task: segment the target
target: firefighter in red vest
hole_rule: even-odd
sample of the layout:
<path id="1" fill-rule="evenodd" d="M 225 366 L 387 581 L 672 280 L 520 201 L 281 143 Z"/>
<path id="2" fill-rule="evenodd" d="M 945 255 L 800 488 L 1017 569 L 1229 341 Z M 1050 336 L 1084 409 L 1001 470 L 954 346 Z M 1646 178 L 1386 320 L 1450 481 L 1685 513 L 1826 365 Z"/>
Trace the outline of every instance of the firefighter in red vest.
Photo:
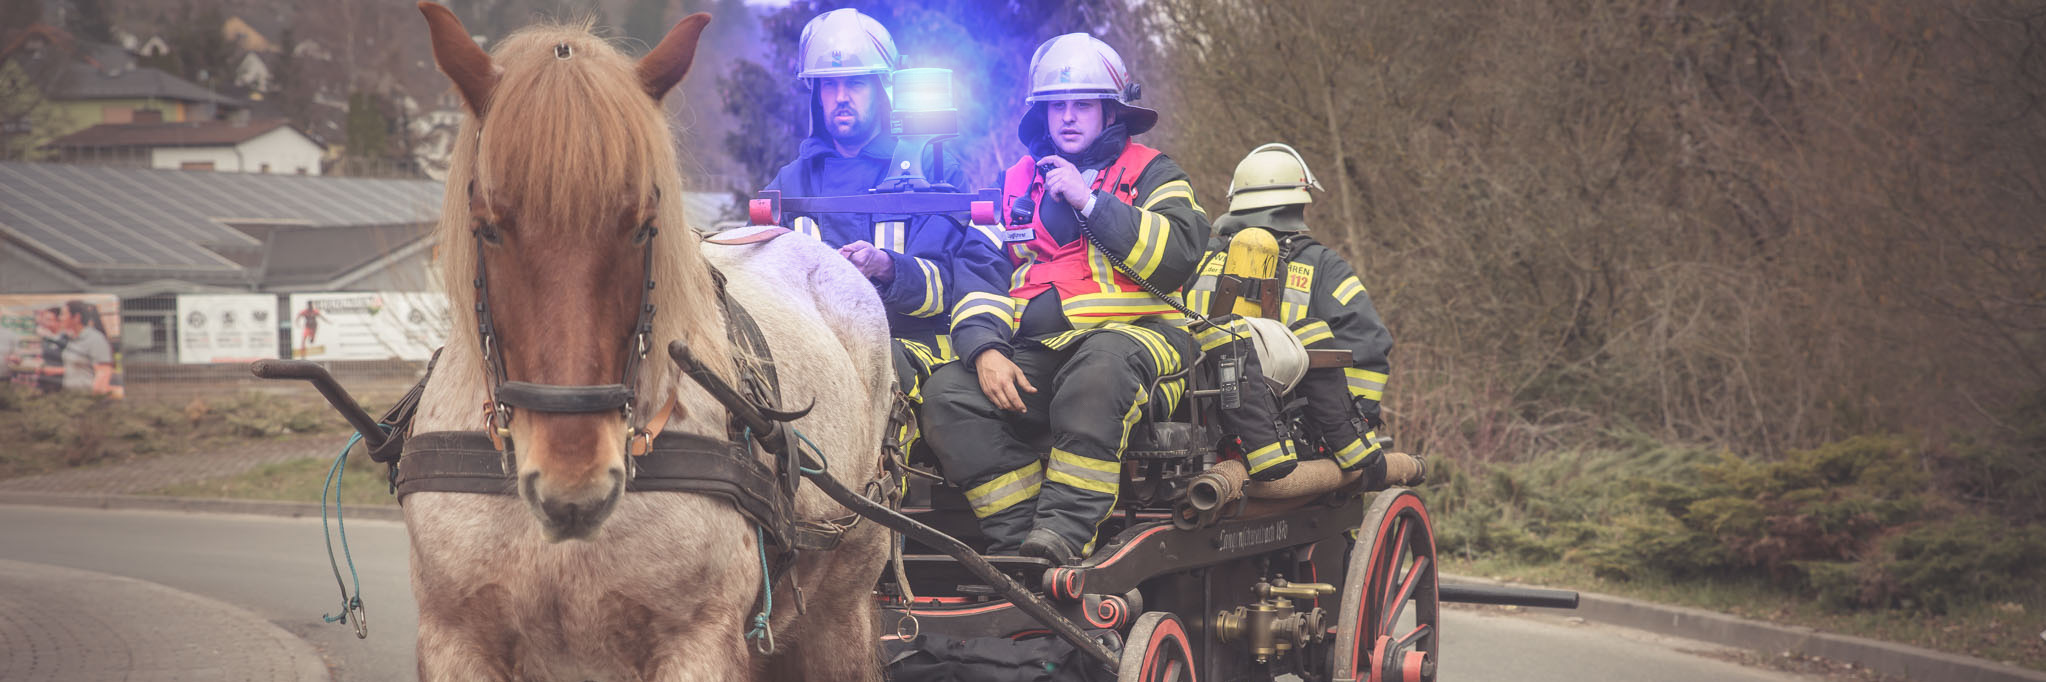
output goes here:
<path id="1" fill-rule="evenodd" d="M 1098 524 L 1108 516 L 1118 495 L 1122 451 L 1138 419 L 1170 415 L 1187 388 L 1184 379 L 1159 380 L 1181 372 L 1196 355 L 1187 317 L 1166 298 L 1192 277 L 1211 228 L 1184 171 L 1160 152 L 1130 140 L 1154 126 L 1158 113 L 1132 104 L 1139 92 L 1117 51 L 1089 35 L 1073 32 L 1040 45 L 1030 66 L 1031 89 L 1018 135 L 1031 152 L 1005 174 L 1002 206 L 1009 214 L 1002 245 L 1014 270 L 1000 288 L 1009 294 L 966 293 L 953 306 L 952 339 L 962 361 L 940 368 L 924 387 L 923 432 L 950 481 L 964 491 L 995 554 L 1019 553 L 1069 565 L 1092 550 Z M 1225 412 L 1224 426 L 1237 437 L 1256 478 L 1271 479 L 1291 471 L 1294 455 L 1270 417 L 1233 425 Z M 1276 394 L 1246 390 L 1259 409 L 1247 413 L 1269 417 L 1276 413 Z M 1049 455 L 1026 441 L 1049 433 Z M 1265 381 L 1244 380 L 1246 388 L 1265 389 Z"/>

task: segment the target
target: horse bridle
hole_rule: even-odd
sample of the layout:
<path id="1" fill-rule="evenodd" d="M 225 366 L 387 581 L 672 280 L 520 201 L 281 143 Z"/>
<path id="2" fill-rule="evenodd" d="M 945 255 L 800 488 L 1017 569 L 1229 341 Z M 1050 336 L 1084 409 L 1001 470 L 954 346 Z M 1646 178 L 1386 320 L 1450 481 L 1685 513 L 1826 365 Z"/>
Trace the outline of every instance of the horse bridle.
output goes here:
<path id="1" fill-rule="evenodd" d="M 623 375 L 618 383 L 595 385 L 559 385 L 507 380 L 505 362 L 489 306 L 487 269 L 485 259 L 485 243 L 501 243 L 493 223 L 476 215 L 477 224 L 471 230 L 475 248 L 475 276 L 477 329 L 492 398 L 488 407 L 488 432 L 506 460 L 505 471 L 513 471 L 515 449 L 510 430 L 515 408 L 555 414 L 585 414 L 619 410 L 626 423 L 628 450 L 635 439 L 650 441 L 652 436 L 635 415 L 639 380 L 639 368 L 649 351 L 655 306 L 650 297 L 656 285 L 653 272 L 654 238 L 659 232 L 649 215 L 631 238 L 643 247 L 643 268 L 644 282 L 636 320 L 629 331 Z M 633 457 L 627 456 L 627 479 L 633 475 Z M 472 180 L 467 188 L 473 203 L 475 184 Z M 659 203 L 660 191 L 654 187 L 655 204 Z"/>

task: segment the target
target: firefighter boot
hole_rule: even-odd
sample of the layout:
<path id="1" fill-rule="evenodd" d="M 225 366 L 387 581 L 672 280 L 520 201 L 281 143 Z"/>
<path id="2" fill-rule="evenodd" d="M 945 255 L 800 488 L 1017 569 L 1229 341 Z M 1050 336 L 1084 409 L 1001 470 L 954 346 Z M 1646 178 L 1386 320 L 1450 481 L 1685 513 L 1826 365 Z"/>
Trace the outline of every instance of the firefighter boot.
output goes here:
<path id="1" fill-rule="evenodd" d="M 1019 553 L 1023 556 L 1042 558 L 1051 562 L 1056 566 L 1067 566 L 1077 564 L 1080 558 L 1078 549 L 1069 541 L 1048 529 L 1034 529 L 1022 543 Z"/>

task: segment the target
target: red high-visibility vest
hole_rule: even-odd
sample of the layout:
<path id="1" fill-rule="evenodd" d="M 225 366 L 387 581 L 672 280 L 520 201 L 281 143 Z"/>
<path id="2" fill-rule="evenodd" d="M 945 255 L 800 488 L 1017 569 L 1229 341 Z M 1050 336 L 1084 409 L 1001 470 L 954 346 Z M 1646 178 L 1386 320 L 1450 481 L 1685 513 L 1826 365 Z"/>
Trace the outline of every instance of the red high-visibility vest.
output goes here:
<path id="1" fill-rule="evenodd" d="M 1061 246 L 1041 224 L 1041 211 L 1033 211 L 1031 223 L 1007 226 L 1009 235 L 1029 230 L 1029 238 L 1005 242 L 1005 250 L 1014 266 L 1010 294 L 1018 322 L 1029 300 L 1052 288 L 1057 290 L 1065 316 L 1075 329 L 1091 328 L 1107 322 L 1127 322 L 1147 317 L 1179 317 L 1182 313 L 1146 291 L 1113 267 L 1107 257 L 1082 235 Z M 1131 141 L 1115 161 L 1095 177 L 1092 189 L 1103 190 L 1127 204 L 1140 205 L 1135 186 L 1140 175 L 1161 152 Z M 1041 207 L 1045 188 L 1036 170 L 1036 159 L 1026 155 L 1006 171 L 1001 207 L 1011 206 L 1019 196 L 1028 196 L 1031 205 Z"/>

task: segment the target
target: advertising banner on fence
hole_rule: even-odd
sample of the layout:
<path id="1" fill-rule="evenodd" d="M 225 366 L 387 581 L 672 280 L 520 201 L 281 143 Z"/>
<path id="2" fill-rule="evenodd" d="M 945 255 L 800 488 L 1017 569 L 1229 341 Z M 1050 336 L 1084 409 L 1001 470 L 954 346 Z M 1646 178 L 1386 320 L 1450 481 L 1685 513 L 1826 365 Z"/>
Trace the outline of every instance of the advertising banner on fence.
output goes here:
<path id="1" fill-rule="evenodd" d="M 296 358 L 318 360 L 376 360 L 387 359 L 426 360 L 447 338 L 449 320 L 445 297 L 438 293 L 406 292 L 295 293 L 290 296 L 292 356 Z"/>
<path id="2" fill-rule="evenodd" d="M 187 294 L 177 296 L 177 357 L 182 364 L 227 363 L 244 363 L 259 359 L 277 357 L 279 352 L 279 326 L 276 317 L 277 296 L 269 294 Z"/>
<path id="3" fill-rule="evenodd" d="M 10 382 L 43 392 L 80 391 L 119 397 L 122 393 L 119 358 L 120 304 L 116 296 L 101 294 L 51 294 L 43 295 L 0 295 L 0 376 Z"/>

